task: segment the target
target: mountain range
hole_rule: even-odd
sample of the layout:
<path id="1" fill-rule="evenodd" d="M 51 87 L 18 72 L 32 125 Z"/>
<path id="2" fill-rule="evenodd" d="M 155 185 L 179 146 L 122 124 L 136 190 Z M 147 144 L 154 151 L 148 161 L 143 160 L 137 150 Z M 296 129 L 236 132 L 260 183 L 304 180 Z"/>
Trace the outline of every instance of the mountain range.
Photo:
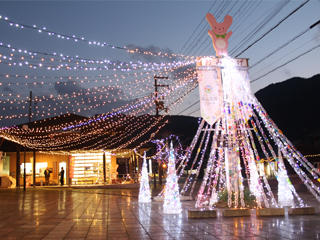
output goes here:
<path id="1" fill-rule="evenodd" d="M 320 128 L 320 108 L 318 104 L 320 104 L 320 73 L 310 78 L 305 78 L 295 77 L 279 83 L 272 84 L 256 92 L 255 95 L 269 115 L 290 141 L 297 141 L 308 142 L 308 136 L 315 134 Z"/>

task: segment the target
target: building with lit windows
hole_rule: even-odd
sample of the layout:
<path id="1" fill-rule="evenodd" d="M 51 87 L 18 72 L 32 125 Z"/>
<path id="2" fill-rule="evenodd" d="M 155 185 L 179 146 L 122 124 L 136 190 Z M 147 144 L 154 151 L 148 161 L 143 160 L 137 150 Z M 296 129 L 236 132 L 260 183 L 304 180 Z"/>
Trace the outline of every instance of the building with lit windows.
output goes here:
<path id="1" fill-rule="evenodd" d="M 59 174 L 62 166 L 65 172 L 64 179 L 64 184 L 69 185 L 92 185 L 128 183 L 133 183 L 138 181 L 138 174 L 140 171 L 142 162 L 141 157 L 145 151 L 151 148 L 147 145 L 138 141 L 132 141 L 128 138 L 123 137 L 121 141 L 117 141 L 127 130 L 125 126 L 115 123 L 114 118 L 112 124 L 107 121 L 97 121 L 73 114 L 60 115 L 62 116 L 41 120 L 36 122 L 28 123 L 27 128 L 33 130 L 28 132 L 14 131 L 10 131 L 10 136 L 16 137 L 22 141 L 27 138 L 37 147 L 24 146 L 23 142 L 18 143 L 9 139 L 2 138 L 0 142 L 0 150 L 3 154 L 0 169 L 0 174 L 8 175 L 15 179 L 17 186 L 22 186 L 24 179 L 24 170 L 26 173 L 26 180 L 27 186 L 32 185 L 43 185 L 45 182 L 44 172 L 47 167 L 51 171 L 49 185 L 58 185 L 60 182 Z M 76 129 L 71 131 L 64 131 L 64 129 L 71 128 L 77 124 Z M 69 138 L 75 139 L 79 139 L 79 142 L 69 141 Z M 23 126 L 17 126 L 17 129 L 22 129 L 27 127 Z M 132 150 L 138 145 L 137 151 Z M 127 147 L 122 147 L 125 143 Z M 141 121 L 145 119 L 137 119 Z"/>

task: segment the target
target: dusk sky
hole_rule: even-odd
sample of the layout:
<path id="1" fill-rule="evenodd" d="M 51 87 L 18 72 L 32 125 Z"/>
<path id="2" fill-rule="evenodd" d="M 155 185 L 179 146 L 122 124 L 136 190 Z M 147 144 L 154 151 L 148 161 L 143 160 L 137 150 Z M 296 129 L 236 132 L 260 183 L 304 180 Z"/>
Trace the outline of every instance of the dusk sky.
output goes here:
<path id="1" fill-rule="evenodd" d="M 106 83 L 99 80 L 85 84 L 78 83 L 72 86 L 62 88 L 55 83 L 60 79 L 47 79 L 59 76 L 85 77 L 115 74 L 105 70 L 78 71 L 74 70 L 48 70 L 44 68 L 31 68 L 24 63 L 18 64 L 23 56 L 15 51 L 12 61 L 8 59 L 12 53 L 11 47 L 24 50 L 75 57 L 97 60 L 108 60 L 112 62 L 138 62 L 167 63 L 177 59 L 171 59 L 141 54 L 130 54 L 119 48 L 136 49 L 157 53 L 180 54 L 187 56 L 214 56 L 215 52 L 208 34 L 209 25 L 205 18 L 209 11 L 221 22 L 226 14 L 234 17 L 230 30 L 234 32 L 229 41 L 229 55 L 235 57 L 301 5 L 308 2 L 262 39 L 239 56 L 239 58 L 249 58 L 249 65 L 252 65 L 304 31 L 308 31 L 250 70 L 250 80 L 255 80 L 283 64 L 305 54 L 299 58 L 252 83 L 251 88 L 255 92 L 273 83 L 280 82 L 296 76 L 308 78 L 320 73 L 320 34 L 320 24 L 309 30 L 310 26 L 320 20 L 320 0 L 302 1 L 270 1 L 234 0 L 230 1 L 44 1 L 0 1 L 0 18 L 14 22 L 11 27 L 9 21 L 0 21 L 0 42 L 4 47 L 0 47 L 1 61 L 0 65 L 1 101 L 0 116 L 18 115 L 11 120 L 0 120 L 0 127 L 29 121 L 27 117 L 17 117 L 23 111 L 21 99 L 27 101 L 31 90 L 36 97 L 50 95 L 57 96 L 64 91 L 77 91 L 81 89 L 97 87 L 98 90 Z M 153 93 L 153 74 L 149 74 L 149 82 L 144 82 L 146 91 L 142 93 L 132 93 L 132 98 L 122 102 L 123 98 L 115 104 L 104 105 L 94 109 L 77 111 L 79 115 L 91 116 L 98 113 L 103 113 L 130 101 Z M 189 115 L 199 117 L 199 103 L 195 104 L 199 99 L 198 89 L 194 89 L 179 108 L 169 114 Z M 38 28 L 64 35 L 73 36 L 94 42 L 106 43 L 116 48 L 103 47 L 72 39 L 60 38 L 44 32 L 39 32 Z M 45 58 L 44 62 L 49 63 L 50 55 L 39 55 L 39 60 L 29 59 L 30 63 L 38 64 L 40 57 Z M 32 81 L 39 82 L 39 76 L 46 76 L 46 84 L 32 86 Z M 6 79 L 5 75 L 37 76 L 37 79 L 12 77 Z M 36 25 L 35 29 L 16 27 L 15 23 L 30 26 Z M 28 81 L 28 85 L 22 85 L 23 81 Z M 40 112 L 35 118 L 42 118 Z M 45 117 L 50 116 L 46 111 Z"/>

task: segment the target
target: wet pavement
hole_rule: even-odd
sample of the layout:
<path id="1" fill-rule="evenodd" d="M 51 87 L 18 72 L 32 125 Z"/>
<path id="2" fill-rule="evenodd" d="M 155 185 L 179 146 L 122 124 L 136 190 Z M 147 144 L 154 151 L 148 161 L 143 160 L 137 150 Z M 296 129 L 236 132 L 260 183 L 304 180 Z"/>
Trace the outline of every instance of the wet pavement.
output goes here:
<path id="1" fill-rule="evenodd" d="M 48 187 L 39 187 L 37 188 L 27 188 L 26 192 L 21 189 L 0 189 L 0 239 L 115 239 L 119 240 L 126 239 L 152 239 L 156 240 L 169 239 L 291 239 L 320 239 L 320 226 L 319 203 L 307 192 L 299 193 L 307 204 L 316 207 L 316 215 L 307 215 L 276 217 L 256 217 L 254 213 L 249 217 L 235 217 L 231 218 L 223 217 L 200 219 L 188 219 L 188 209 L 194 209 L 195 201 L 182 201 L 183 212 L 178 215 L 163 214 L 163 202 L 138 203 L 138 189 L 79 189 Z"/>

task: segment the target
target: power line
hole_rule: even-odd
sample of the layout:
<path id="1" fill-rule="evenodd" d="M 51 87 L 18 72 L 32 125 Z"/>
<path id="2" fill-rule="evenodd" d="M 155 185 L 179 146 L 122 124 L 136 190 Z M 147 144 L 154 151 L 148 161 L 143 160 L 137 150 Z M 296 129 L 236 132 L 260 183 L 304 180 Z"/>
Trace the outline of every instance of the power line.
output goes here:
<path id="1" fill-rule="evenodd" d="M 195 33 L 205 19 L 204 17 L 200 22 L 196 28 L 187 41 L 181 49 L 178 54 L 180 54 L 180 52 L 181 52 L 183 48 L 185 48 L 186 45 Z M 212 9 L 216 2 L 216 0 L 211 6 L 209 10 L 208 9 L 208 13 L 209 13 L 211 9 Z"/>
<path id="2" fill-rule="evenodd" d="M 190 48 L 198 41 L 199 43 L 201 38 L 202 39 L 203 36 L 206 32 L 207 34 L 208 26 L 205 24 L 201 30 L 200 33 L 202 32 L 201 36 L 198 36 L 201 34 L 198 34 L 198 35 L 190 44 L 186 49 L 185 52 L 188 52 L 183 55 L 190 55 L 190 50 L 191 52 Z M 217 9 L 216 10 L 214 14 L 216 14 L 219 10 L 221 6 L 222 4 L 223 6 L 223 1 L 221 1 L 219 6 L 215 8 Z M 207 13 L 209 13 L 211 9 L 213 6 L 212 4 L 212 6 Z M 204 17 L 201 23 L 204 22 L 204 18 L 205 19 Z M 199 28 L 200 24 L 199 25 L 195 31 L 194 32 Z"/>
<path id="3" fill-rule="evenodd" d="M 186 115 L 188 115 L 189 116 L 195 112 L 200 110 L 200 108 L 197 108 L 197 109 L 193 111 Z"/>
<path id="4" fill-rule="evenodd" d="M 177 114 L 178 115 L 187 110 L 193 106 L 199 103 L 201 101 L 199 100 L 193 104 L 189 106 L 188 107 Z"/>
<path id="5" fill-rule="evenodd" d="M 235 50 L 233 48 L 230 52 L 230 55 L 236 54 L 236 52 L 243 48 L 245 45 L 246 44 L 263 29 L 282 9 L 289 3 L 289 0 L 282 0 L 282 1 L 278 3 L 278 4 L 262 21 L 255 27 L 251 33 L 247 34 L 247 36 L 243 38 L 237 46 Z"/>
<path id="6" fill-rule="evenodd" d="M 279 61 L 286 58 L 288 56 L 292 53 L 296 51 L 298 49 L 302 49 L 302 47 L 307 46 L 308 46 L 308 45 L 311 41 L 315 40 L 320 36 L 318 35 L 308 41 L 302 44 L 298 47 L 297 47 L 293 50 L 285 55 L 284 55 L 276 61 L 273 62 L 267 66 L 264 66 L 264 68 L 257 72 L 253 74 L 250 75 L 252 76 L 256 75 L 269 67 Z"/>
<path id="7" fill-rule="evenodd" d="M 239 54 L 234 58 L 240 57 L 239 56 L 250 48 L 259 41 L 272 31 L 276 28 L 283 22 L 297 11 L 301 8 L 308 2 L 311 0 L 308 0 L 306 1 L 293 11 L 288 15 L 272 28 L 258 39 L 250 45 Z"/>
<path id="8" fill-rule="evenodd" d="M 249 82 L 252 83 L 259 80 L 260 79 L 271 73 L 284 66 L 303 56 L 308 53 L 317 48 L 320 47 L 320 44 L 316 46 L 301 54 L 285 63 L 277 67 L 263 75 Z"/>
<path id="9" fill-rule="evenodd" d="M 234 17 L 240 13 L 240 10 L 244 7 L 243 12 L 242 10 L 241 15 L 239 15 L 237 21 L 235 21 L 236 24 L 231 26 L 230 30 L 232 30 L 234 34 L 238 28 L 239 30 L 239 28 L 235 26 L 243 25 L 241 24 L 250 16 L 251 16 L 253 11 L 260 5 L 263 0 L 259 1 L 261 2 L 251 2 L 251 0 L 248 4 L 247 1 L 242 4 L 238 9 L 234 15 Z M 199 54 L 199 55 L 203 54 L 204 51 L 205 53 L 205 55 L 210 55 L 210 51 L 212 51 L 212 47 L 211 40 L 211 38 L 209 42 L 208 40 L 208 43 Z M 206 41 L 203 42 L 203 44 L 210 38 L 207 34 Z M 240 23 L 240 19 L 244 19 L 241 21 Z M 236 27 L 236 28 L 234 31 L 233 29 Z M 228 14 L 230 11 L 229 9 Z M 210 45 L 211 47 L 209 50 Z M 250 12 L 250 13 L 247 12 L 251 11 Z M 245 17 L 245 19 L 242 18 Z M 288 1 L 290 0 L 285 0 Z M 260 17 L 259 20 L 261 17 L 260 15 Z M 262 24 L 265 22 L 261 23 Z M 252 8 L 253 6 L 253 10 Z"/>
<path id="10" fill-rule="evenodd" d="M 266 56 L 261 59 L 250 67 L 250 69 L 254 67 L 260 63 L 265 60 L 272 55 L 277 52 L 281 49 L 301 36 L 310 30 L 318 24 L 320 23 L 320 19 L 319 21 L 315 23 L 308 28 L 303 31 L 293 38 L 288 41 L 272 52 Z"/>

